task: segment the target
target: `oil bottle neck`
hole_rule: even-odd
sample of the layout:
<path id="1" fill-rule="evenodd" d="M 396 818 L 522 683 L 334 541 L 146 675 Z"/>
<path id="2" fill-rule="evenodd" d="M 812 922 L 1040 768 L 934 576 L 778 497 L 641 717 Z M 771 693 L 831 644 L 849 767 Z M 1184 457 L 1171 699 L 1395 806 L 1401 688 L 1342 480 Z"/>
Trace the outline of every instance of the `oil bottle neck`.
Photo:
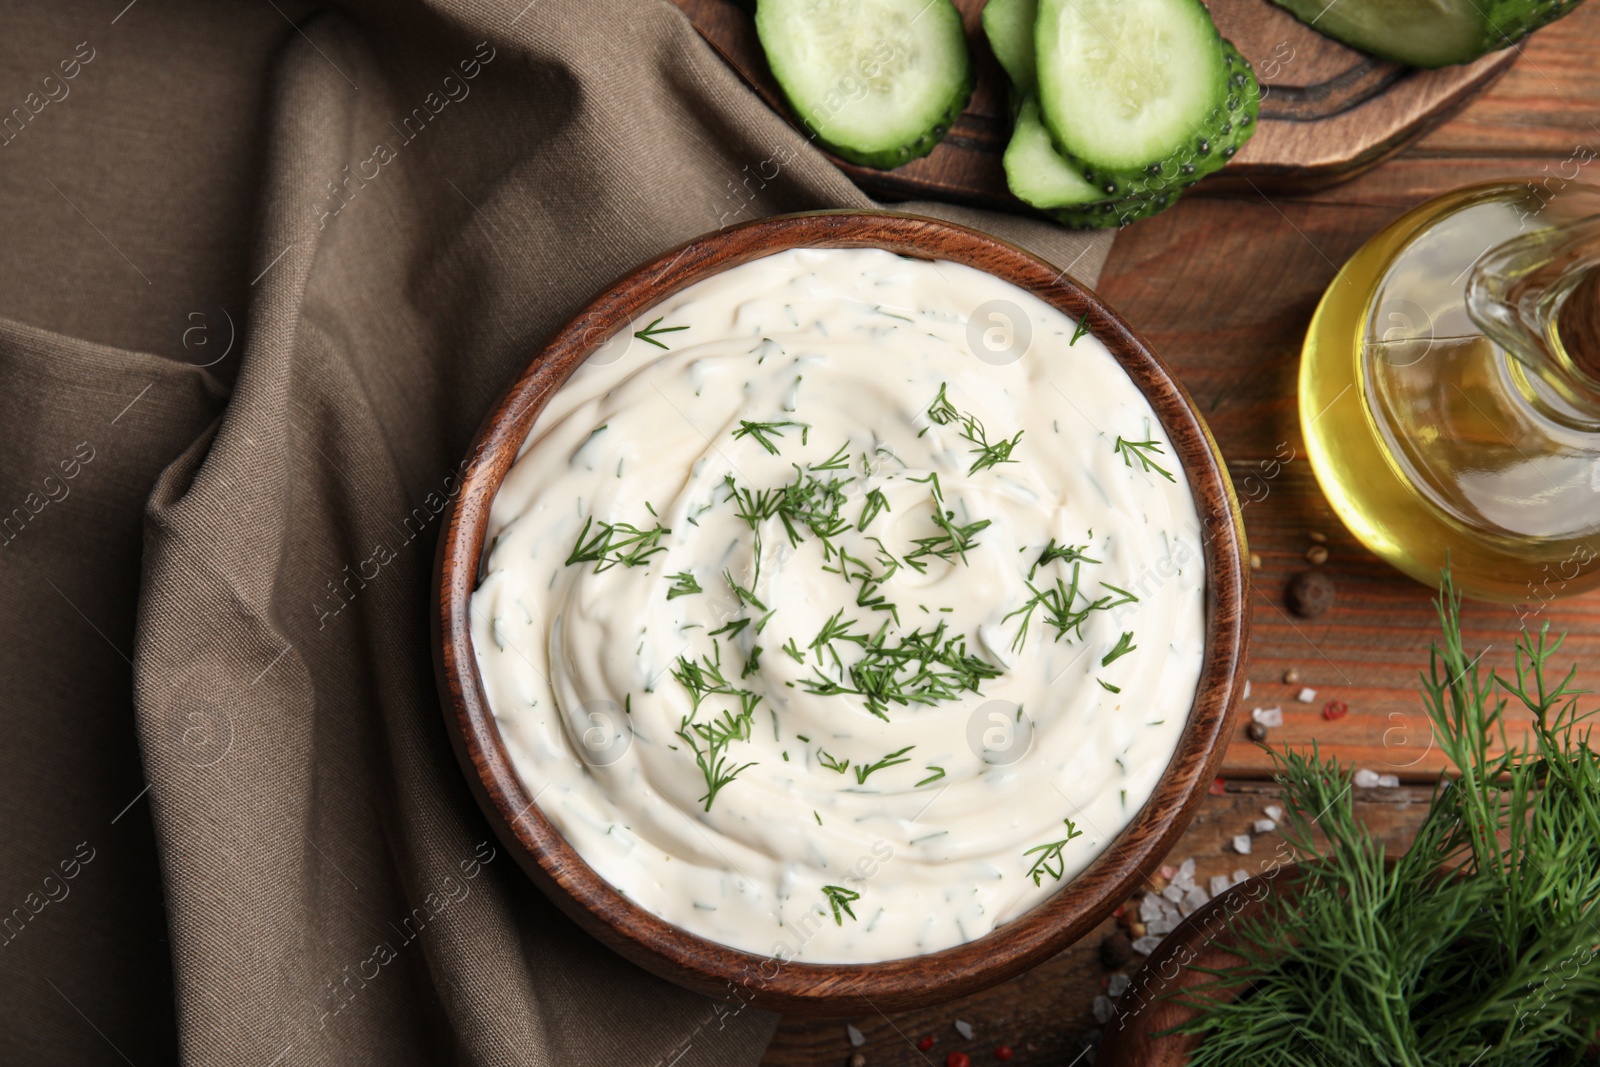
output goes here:
<path id="1" fill-rule="evenodd" d="M 1585 206 L 1596 213 L 1565 219 L 1555 218 L 1483 253 L 1467 282 L 1466 308 L 1473 321 L 1515 361 L 1513 377 L 1527 400 L 1544 416 L 1576 429 L 1600 433 L 1600 191 Z"/>

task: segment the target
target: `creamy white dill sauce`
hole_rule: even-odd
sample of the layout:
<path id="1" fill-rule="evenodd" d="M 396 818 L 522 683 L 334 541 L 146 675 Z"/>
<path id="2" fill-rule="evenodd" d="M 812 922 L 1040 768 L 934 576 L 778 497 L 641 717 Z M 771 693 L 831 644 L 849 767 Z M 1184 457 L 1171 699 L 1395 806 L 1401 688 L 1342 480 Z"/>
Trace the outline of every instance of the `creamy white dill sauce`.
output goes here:
<path id="1" fill-rule="evenodd" d="M 530 796 L 590 866 L 645 909 L 697 935 L 758 954 L 818 962 L 873 962 L 931 952 L 975 939 L 1035 906 L 1086 867 L 1143 805 L 1171 758 L 1194 696 L 1202 658 L 1204 569 L 1194 500 L 1150 406 L 1100 343 L 1056 310 L 1006 282 L 959 264 L 918 262 L 877 250 L 793 250 L 731 269 L 663 302 L 609 342 L 551 399 L 492 505 L 487 573 L 471 604 L 476 659 L 502 736 Z M 1010 301 L 1032 325 L 1027 355 L 999 366 L 976 358 L 968 342 L 968 317 L 989 300 Z"/>

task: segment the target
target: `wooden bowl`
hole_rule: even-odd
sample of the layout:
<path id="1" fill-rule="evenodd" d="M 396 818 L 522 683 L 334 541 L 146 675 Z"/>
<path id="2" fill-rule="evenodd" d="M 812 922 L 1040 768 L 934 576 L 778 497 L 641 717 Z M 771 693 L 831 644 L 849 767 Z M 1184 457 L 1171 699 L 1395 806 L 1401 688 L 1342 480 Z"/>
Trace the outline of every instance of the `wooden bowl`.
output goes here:
<path id="1" fill-rule="evenodd" d="M 1230 1001 L 1241 989 L 1216 986 L 1216 976 L 1200 972 L 1199 968 L 1222 969 L 1241 966 L 1247 961 L 1233 952 L 1233 924 L 1259 916 L 1270 893 L 1294 895 L 1296 864 L 1273 869 L 1227 890 L 1196 910 L 1164 939 L 1132 979 L 1128 990 L 1118 1002 L 1118 1013 L 1106 1026 L 1097 1056 L 1098 1067 L 1185 1067 L 1201 1036 L 1163 1033 L 1191 1021 L 1199 1014 L 1179 1001 L 1204 997 Z"/>
<path id="2" fill-rule="evenodd" d="M 698 992 L 795 1014 L 852 1015 L 909 1008 L 961 997 L 1024 972 L 1084 935 L 1107 916 L 1175 843 L 1212 782 L 1226 742 L 1229 714 L 1242 682 L 1249 623 L 1243 597 L 1246 550 L 1239 510 L 1219 452 L 1192 403 L 1143 341 L 1091 292 L 1063 272 L 1002 240 L 950 223 L 906 214 L 829 211 L 768 218 L 715 232 L 667 253 L 612 284 L 547 342 L 490 413 L 474 443 L 438 549 L 435 646 L 438 681 L 452 742 L 479 803 L 499 836 L 530 877 L 559 907 L 603 943 L 651 972 Z M 1085 871 L 1037 907 L 976 941 L 922 956 L 857 966 L 786 962 L 713 943 L 666 923 L 616 892 L 583 861 L 544 816 L 514 770 L 485 697 L 472 648 L 469 601 L 477 584 L 492 500 L 543 405 L 590 353 L 643 312 L 694 282 L 751 260 L 796 247 L 877 248 L 920 259 L 952 260 L 1006 279 L 1089 326 L 1146 396 L 1182 461 L 1203 527 L 1207 571 L 1206 646 L 1197 695 L 1170 766 L 1141 812 Z"/>

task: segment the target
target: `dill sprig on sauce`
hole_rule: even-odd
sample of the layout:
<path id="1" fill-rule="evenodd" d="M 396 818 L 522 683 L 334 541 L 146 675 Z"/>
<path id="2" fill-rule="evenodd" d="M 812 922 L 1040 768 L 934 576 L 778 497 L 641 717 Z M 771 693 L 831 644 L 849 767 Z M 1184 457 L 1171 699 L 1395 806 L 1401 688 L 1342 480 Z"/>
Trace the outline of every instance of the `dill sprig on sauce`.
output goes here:
<path id="1" fill-rule="evenodd" d="M 869 776 L 877 771 L 893 766 L 909 762 L 909 758 L 904 755 L 916 746 L 910 745 L 889 754 L 874 763 L 858 765 L 855 770 L 858 785 L 864 784 Z"/>
<path id="2" fill-rule="evenodd" d="M 886 623 L 860 646 L 861 655 L 849 665 L 838 664 L 838 677 L 830 677 L 814 666 L 814 678 L 800 680 L 808 692 L 820 696 L 853 695 L 862 698 L 869 713 L 887 721 L 889 706 L 928 705 L 959 698 L 964 692 L 977 693 L 981 682 L 1000 676 L 1001 670 L 978 656 L 968 653 L 965 636 L 948 637 L 947 623 L 941 621 L 932 631 L 919 629 L 890 642 Z"/>
<path id="3" fill-rule="evenodd" d="M 712 655 L 703 655 L 697 660 L 680 655 L 671 671 L 672 677 L 679 682 L 690 695 L 693 711 L 696 715 L 704 700 L 715 695 L 735 697 L 741 704 L 741 713 L 752 713 L 761 700 L 760 695 L 733 685 L 722 673 L 721 642 L 714 642 Z"/>
<path id="4" fill-rule="evenodd" d="M 1082 831 L 1078 830 L 1071 818 L 1062 820 L 1067 828 L 1067 836 L 1062 839 L 1037 846 L 1028 850 L 1023 854 L 1025 858 L 1036 853 L 1040 854 L 1027 873 L 1033 880 L 1035 887 L 1041 885 L 1043 878 L 1047 875 L 1053 880 L 1058 880 L 1063 876 L 1065 867 L 1062 850 L 1072 840 L 1082 835 Z"/>
<path id="5" fill-rule="evenodd" d="M 1134 633 L 1130 632 L 1123 632 L 1115 646 L 1101 659 L 1101 666 L 1109 666 L 1112 662 L 1133 651 L 1138 647 L 1133 644 Z"/>
<path id="6" fill-rule="evenodd" d="M 827 460 L 820 463 L 808 464 L 807 469 L 813 471 L 823 471 L 844 470 L 848 469 L 848 450 L 849 442 L 845 441 Z"/>
<path id="7" fill-rule="evenodd" d="M 670 350 L 668 345 L 657 339 L 657 335 L 670 332 L 675 332 L 689 329 L 687 325 L 682 326 L 664 327 L 659 326 L 664 317 L 658 317 L 641 330 L 634 332 L 633 336 L 665 350 Z"/>
<path id="8" fill-rule="evenodd" d="M 1059 546 L 1052 536 L 1027 574 L 1030 581 L 1039 569 L 1055 561 L 1070 562 L 1080 561 L 1097 564 L 1102 561 L 1086 556 L 1088 544 L 1077 546 Z"/>
<path id="9" fill-rule="evenodd" d="M 948 383 L 942 383 L 934 400 L 925 411 L 929 420 L 938 425 L 959 424 L 960 435 L 974 446 L 970 451 L 976 457 L 968 471 L 969 476 L 1003 463 L 1012 462 L 1011 453 L 1020 441 L 1024 431 L 1019 431 L 1012 437 L 991 443 L 983 424 L 974 415 L 957 410 L 946 395 Z"/>
<path id="10" fill-rule="evenodd" d="M 671 576 L 672 583 L 667 593 L 666 599 L 670 600 L 681 596 L 698 594 L 703 591 L 692 573 L 688 571 L 683 571 Z"/>
<path id="11" fill-rule="evenodd" d="M 753 717 L 751 711 L 745 709 L 736 715 L 725 710 L 721 717 L 706 723 L 697 722 L 686 716 L 681 722 L 677 734 L 691 750 L 705 779 L 706 791 L 698 800 L 704 804 L 704 810 L 709 811 L 719 791 L 736 779 L 738 774 L 752 765 L 754 761 L 735 766 L 725 752 L 733 740 L 749 741 Z"/>
<path id="12" fill-rule="evenodd" d="M 991 520 L 977 520 L 964 524 L 956 524 L 954 511 L 946 509 L 943 493 L 936 472 L 932 472 L 925 478 L 911 478 L 914 481 L 930 483 L 933 504 L 932 519 L 938 533 L 928 537 L 914 539 L 915 549 L 904 556 L 903 563 L 924 574 L 927 567 L 926 559 L 932 557 L 953 563 L 957 558 L 966 563 L 966 552 L 976 546 L 976 535 L 991 525 Z"/>
<path id="13" fill-rule="evenodd" d="M 927 777 L 915 783 L 915 787 L 920 787 L 926 785 L 944 778 L 946 773 L 944 768 L 936 765 L 927 765 L 924 770 L 935 772 Z"/>
<path id="14" fill-rule="evenodd" d="M 1013 651 L 1020 651 L 1026 641 L 1035 612 L 1042 610 L 1045 623 L 1055 630 L 1055 640 L 1061 641 L 1069 632 L 1081 639 L 1083 624 L 1094 611 L 1104 609 L 1112 603 L 1111 598 L 1103 597 L 1091 601 L 1080 591 L 1081 561 L 1074 561 L 1070 573 L 1070 582 L 1065 582 L 1058 576 L 1054 584 L 1041 589 L 1029 581 L 1024 582 L 1031 595 L 1020 607 L 1004 615 L 1002 623 L 1020 615 L 1022 620 L 1012 646 Z M 1081 608 L 1074 606 L 1080 597 L 1085 601 Z"/>
<path id="15" fill-rule="evenodd" d="M 1193 988 L 1187 998 L 1199 1014 L 1180 1029 L 1202 1037 L 1189 1062 L 1197 1067 L 1252 1063 L 1324 1063 L 1336 1067 L 1378 1063 L 1494 1067 L 1583 1062 L 1600 1014 L 1600 960 L 1595 918 L 1600 912 L 1600 758 L 1590 746 L 1591 712 L 1578 712 L 1574 670 L 1552 676 L 1550 660 L 1562 643 L 1549 638 L 1549 626 L 1517 637 L 1512 678 L 1487 670 L 1463 646 L 1459 598 L 1446 571 L 1436 603 L 1442 634 L 1421 677 L 1421 694 L 1435 742 L 1455 771 L 1441 774 L 1413 843 L 1398 857 L 1354 812 L 1353 768 L 1313 750 L 1271 752 L 1284 796 L 1283 834 L 1300 864 L 1266 895 L 1258 917 L 1233 923 L 1227 945 L 1244 963 L 1211 972 L 1213 982 Z M 1513 701 L 1530 714 L 1525 737 L 1511 735 L 1506 710 Z M 1241 994 L 1225 1001 L 1210 994 L 1218 989 Z"/>
<path id="16" fill-rule="evenodd" d="M 857 918 L 851 908 L 851 904 L 860 898 L 860 893 L 841 887 L 832 885 L 824 885 L 822 891 L 832 907 L 832 913 L 837 925 L 842 926 L 842 917 L 841 912 L 848 915 L 853 920 Z"/>
<path id="17" fill-rule="evenodd" d="M 806 444 L 806 437 L 810 428 L 808 424 L 791 421 L 755 422 L 747 420 L 740 420 L 740 427 L 732 431 L 732 436 L 737 439 L 749 436 L 756 440 L 758 444 L 770 454 L 777 455 L 780 450 L 778 446 L 771 438 L 784 438 L 783 428 L 796 428 L 800 430 L 802 444 Z"/>
<path id="18" fill-rule="evenodd" d="M 1153 461 L 1151 454 L 1165 454 L 1163 447 L 1156 441 L 1148 438 L 1142 441 L 1129 441 L 1118 435 L 1113 452 L 1122 456 L 1126 466 L 1131 467 L 1136 459 L 1144 471 L 1156 473 L 1170 482 L 1176 480 L 1170 472 Z"/>
<path id="19" fill-rule="evenodd" d="M 591 537 L 589 532 L 595 521 L 591 515 L 586 521 L 565 564 L 570 565 L 581 563 L 596 563 L 594 573 L 601 573 L 618 565 L 633 567 L 644 565 L 652 556 L 667 550 L 659 541 L 672 531 L 658 522 L 653 529 L 645 530 L 628 523 L 600 523 L 597 532 Z"/>
<path id="20" fill-rule="evenodd" d="M 867 493 L 863 503 L 862 512 L 856 526 L 857 532 L 864 532 L 874 519 L 881 513 L 891 510 L 885 494 L 880 489 L 874 488 Z"/>
<path id="21" fill-rule="evenodd" d="M 850 766 L 851 760 L 847 759 L 840 760 L 832 756 L 824 750 L 818 749 L 818 762 L 825 768 L 841 774 L 845 773 Z"/>

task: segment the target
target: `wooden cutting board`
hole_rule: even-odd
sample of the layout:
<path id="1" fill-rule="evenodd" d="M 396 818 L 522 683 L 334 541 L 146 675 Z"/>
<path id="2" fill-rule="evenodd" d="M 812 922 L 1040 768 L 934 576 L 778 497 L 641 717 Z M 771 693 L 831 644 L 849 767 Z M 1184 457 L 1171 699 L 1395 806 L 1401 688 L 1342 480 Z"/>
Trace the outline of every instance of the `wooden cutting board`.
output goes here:
<path id="1" fill-rule="evenodd" d="M 1366 56 L 1321 35 L 1265 0 L 1210 0 L 1215 23 L 1251 62 L 1264 89 L 1258 131 L 1224 171 L 1206 180 L 1196 191 L 1254 187 L 1263 191 L 1305 190 L 1333 184 L 1362 172 L 1448 117 L 1515 63 L 1516 49 L 1493 53 L 1467 65 L 1426 72 Z M 984 0 L 956 0 L 972 42 L 978 77 L 973 99 L 940 145 L 928 156 L 891 171 L 878 171 L 831 157 L 865 192 L 879 199 L 940 199 L 1011 211 L 1028 210 L 1007 190 L 1000 160 L 1010 132 L 1006 80 L 990 52 L 978 21 Z M 767 66 L 749 13 L 735 0 L 674 0 L 704 37 L 770 105 L 785 115 L 789 114 Z"/>

